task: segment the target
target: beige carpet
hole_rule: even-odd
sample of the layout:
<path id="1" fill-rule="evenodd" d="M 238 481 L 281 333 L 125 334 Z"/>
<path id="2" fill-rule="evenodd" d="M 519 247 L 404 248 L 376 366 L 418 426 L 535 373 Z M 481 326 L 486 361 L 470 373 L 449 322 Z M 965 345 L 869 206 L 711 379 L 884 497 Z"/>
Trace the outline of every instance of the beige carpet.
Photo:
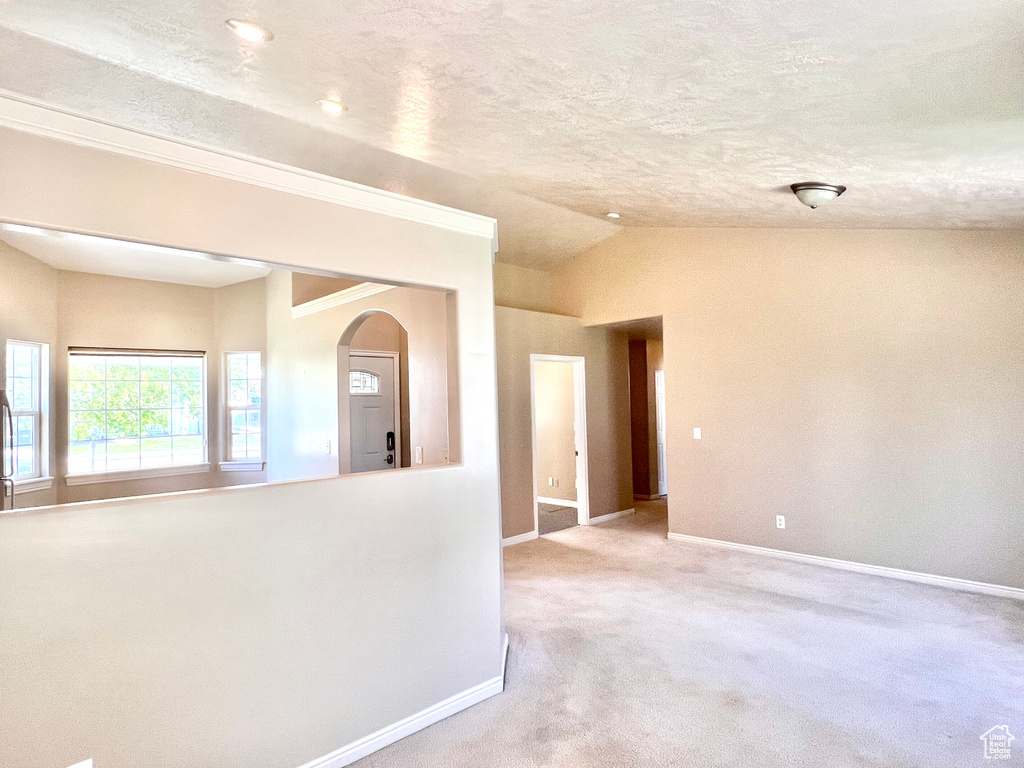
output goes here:
<path id="1" fill-rule="evenodd" d="M 601 526 L 574 528 L 505 550 L 507 623 L 512 642 L 506 692 L 360 761 L 359 768 L 425 766 L 452 768 L 558 767 L 591 768 L 713 766 L 838 768 L 848 766 L 1024 766 L 1024 603 L 668 541 L 663 502 L 640 503 L 638 514 Z M 1017 738 L 1010 761 L 984 760 L 980 736 L 994 725 L 1006 725 Z"/>

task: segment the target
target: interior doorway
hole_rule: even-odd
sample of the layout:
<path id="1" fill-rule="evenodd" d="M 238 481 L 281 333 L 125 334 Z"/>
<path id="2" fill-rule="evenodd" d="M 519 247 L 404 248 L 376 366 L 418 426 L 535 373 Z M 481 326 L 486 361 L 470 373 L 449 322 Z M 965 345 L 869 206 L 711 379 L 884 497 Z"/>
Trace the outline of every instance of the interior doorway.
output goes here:
<path id="1" fill-rule="evenodd" d="M 531 354 L 531 403 L 535 530 L 541 535 L 577 525 L 586 525 L 589 521 L 589 493 L 586 424 L 585 359 L 581 357 Z"/>
<path id="2" fill-rule="evenodd" d="M 663 370 L 655 369 L 656 436 L 657 446 L 657 464 L 658 494 L 664 496 L 668 494 L 667 475 L 666 435 L 667 430 L 666 419 L 665 378 Z"/>
<path id="3" fill-rule="evenodd" d="M 353 473 L 394 469 L 401 465 L 401 427 L 399 403 L 398 352 L 354 352 L 350 354 L 349 372 L 351 463 Z"/>

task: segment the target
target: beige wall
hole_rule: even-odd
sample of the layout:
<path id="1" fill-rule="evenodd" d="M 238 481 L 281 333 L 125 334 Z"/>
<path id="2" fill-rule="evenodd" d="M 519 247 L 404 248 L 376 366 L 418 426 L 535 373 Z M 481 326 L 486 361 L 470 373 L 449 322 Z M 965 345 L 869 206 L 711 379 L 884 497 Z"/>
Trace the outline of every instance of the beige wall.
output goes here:
<path id="1" fill-rule="evenodd" d="M 500 679 L 502 663 L 501 576 L 493 297 L 490 238 L 384 216 L 376 213 L 0 129 L 0 166 L 20 183 L 0 185 L 0 218 L 297 266 L 451 289 L 458 293 L 458 370 L 463 450 L 463 464 L 284 484 L 200 491 L 156 499 L 134 499 L 0 515 L 0 720 L 0 764 L 30 768 L 66 766 L 91 756 L 101 768 L 159 765 L 296 766 L 311 761 L 474 687 Z"/>
<path id="2" fill-rule="evenodd" d="M 52 412 L 57 422 L 56 456 L 58 476 L 58 502 L 63 503 L 212 487 L 217 485 L 215 467 L 204 473 L 69 486 L 62 479 L 67 473 L 68 413 L 68 347 L 199 350 L 207 352 L 207 433 L 213 435 L 218 424 L 221 367 L 216 342 L 214 300 L 214 289 L 75 272 L 59 271 L 58 278 L 59 346 L 53 371 L 57 394 Z"/>
<path id="3" fill-rule="evenodd" d="M 292 283 L 292 305 L 296 306 L 359 285 L 362 281 L 312 274 L 294 273 Z"/>
<path id="4" fill-rule="evenodd" d="M 556 276 L 556 303 L 561 311 L 579 313 L 587 324 L 663 315 L 668 418 L 669 526 L 675 532 L 1024 588 L 1024 386 L 1024 232 L 973 232 L 637 229 L 624 231 L 567 264 Z M 787 530 L 775 529 L 775 514 L 787 515 Z M 692 440 L 692 427 L 702 427 L 702 441 Z"/>
<path id="5" fill-rule="evenodd" d="M 57 291 L 58 271 L 0 240 L 0 342 L 5 347 L 0 352 L 0 388 L 6 387 L 6 345 L 7 339 L 49 344 L 49 367 L 51 372 L 49 394 L 50 410 L 52 415 L 55 391 L 55 382 L 52 372 L 56 363 L 58 338 L 57 317 Z M 57 503 L 57 484 L 47 489 L 28 491 L 18 488 L 16 494 L 16 506 L 20 508 Z M 53 454 L 56 432 L 56 421 L 50 417 L 47 430 L 46 470 L 51 476 L 55 471 Z"/>
<path id="6" fill-rule="evenodd" d="M 9 284 L 0 334 L 7 338 L 42 342 L 50 345 L 50 376 L 49 439 L 45 452 L 50 475 L 54 478 L 51 489 L 18 492 L 18 508 L 258 482 L 265 480 L 265 472 L 220 472 L 217 464 L 226 454 L 223 439 L 225 420 L 221 371 L 225 351 L 265 351 L 265 287 L 262 279 L 215 289 L 56 270 L 0 241 L 0 268 Z M 207 351 L 207 416 L 211 470 L 201 473 L 70 486 L 66 485 L 68 428 L 67 363 L 69 346 L 150 349 L 183 349 Z"/>
<path id="7" fill-rule="evenodd" d="M 552 312 L 551 297 L 551 277 L 549 272 L 498 262 L 494 266 L 495 304 L 501 306 L 545 312 Z"/>
<path id="8" fill-rule="evenodd" d="M 269 470 L 272 481 L 338 474 L 340 462 L 348 468 L 348 433 L 339 429 L 338 342 L 356 317 L 371 310 L 383 310 L 393 315 L 408 331 L 408 427 L 410 448 L 423 447 L 423 465 L 440 465 L 448 462 L 447 311 L 445 292 L 401 287 L 377 295 L 296 319 L 291 318 L 291 272 L 274 272 L 268 277 L 269 411 L 270 445 Z M 379 336 L 380 329 L 373 325 L 367 333 Z M 348 407 L 339 414 L 347 421 Z"/>
<path id="9" fill-rule="evenodd" d="M 214 293 L 214 326 L 219 369 L 218 410 L 210 412 L 216 414 L 220 424 L 212 431 L 217 441 L 210 441 L 214 447 L 216 461 L 228 460 L 229 417 L 225 405 L 227 400 L 226 363 L 226 354 L 230 352 L 260 352 L 263 370 L 263 399 L 266 400 L 267 360 L 267 342 L 266 283 L 265 277 L 218 288 Z M 228 471 L 224 465 L 218 465 L 215 480 L 217 486 L 265 482 L 268 476 L 265 468 L 259 471 Z M 266 424 L 262 432 L 262 457 L 266 458 L 268 452 Z"/>
<path id="10" fill-rule="evenodd" d="M 657 442 L 657 427 L 656 386 L 655 375 L 656 371 L 663 370 L 663 344 L 661 340 L 646 340 L 647 390 L 648 442 L 647 447 L 649 459 L 648 464 L 650 496 L 659 496 Z"/>
<path id="11" fill-rule="evenodd" d="M 595 517 L 631 508 L 632 502 L 628 393 L 627 341 L 624 335 L 603 329 L 583 328 L 578 318 L 501 307 L 497 307 L 498 392 L 503 536 L 507 538 L 534 531 L 532 448 L 530 408 L 530 354 L 550 354 L 585 357 L 590 491 L 590 516 Z"/>
<path id="12" fill-rule="evenodd" d="M 351 341 L 350 350 L 401 352 L 401 326 L 394 317 L 386 313 L 377 313 L 371 315 L 362 322 Z"/>
<path id="13" fill-rule="evenodd" d="M 535 361 L 534 366 L 534 386 L 533 399 L 535 426 L 535 463 L 537 493 L 541 496 L 572 501 L 576 501 L 575 410 L 575 398 L 573 364 L 568 362 Z M 558 485 L 548 485 L 550 477 Z"/>

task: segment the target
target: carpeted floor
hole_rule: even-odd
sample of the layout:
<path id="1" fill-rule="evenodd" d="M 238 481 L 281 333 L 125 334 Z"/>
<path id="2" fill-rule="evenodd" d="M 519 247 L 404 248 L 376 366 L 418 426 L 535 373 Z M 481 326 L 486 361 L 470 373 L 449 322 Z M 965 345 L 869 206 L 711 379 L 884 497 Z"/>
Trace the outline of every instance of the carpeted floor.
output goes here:
<path id="1" fill-rule="evenodd" d="M 998 765 L 1024 764 L 1024 603 L 665 540 L 665 502 L 639 503 L 637 514 L 602 526 L 574 528 L 505 549 L 507 622 L 511 643 L 506 692 L 359 761 L 360 768 L 427 766 L 450 768 L 678 768 L 692 765 L 764 768 L 900 766 L 964 768 L 994 764 L 983 758 L 981 735 L 995 725 L 1006 725 L 1018 738 L 1012 759 Z"/>

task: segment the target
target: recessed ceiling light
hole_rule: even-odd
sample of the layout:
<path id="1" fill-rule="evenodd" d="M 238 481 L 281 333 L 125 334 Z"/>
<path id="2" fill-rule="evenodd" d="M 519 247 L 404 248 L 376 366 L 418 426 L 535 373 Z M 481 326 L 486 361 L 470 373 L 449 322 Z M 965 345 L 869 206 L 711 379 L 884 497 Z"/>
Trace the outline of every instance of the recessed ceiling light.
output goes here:
<path id="1" fill-rule="evenodd" d="M 333 116 L 337 116 L 348 110 L 348 107 L 344 105 L 340 102 L 332 99 L 319 99 L 316 103 L 320 106 L 323 111 Z"/>
<path id="2" fill-rule="evenodd" d="M 613 219 L 618 219 L 620 218 L 620 214 L 616 212 L 607 212 L 606 217 Z"/>
<path id="3" fill-rule="evenodd" d="M 813 209 L 830 202 L 845 192 L 847 188 L 841 185 L 836 185 L 819 182 L 806 182 L 791 185 L 791 189 L 802 203 Z"/>
<path id="4" fill-rule="evenodd" d="M 234 19 L 229 19 L 224 23 L 241 38 L 249 42 L 256 42 L 269 41 L 274 39 L 273 33 L 268 30 L 250 22 Z"/>

